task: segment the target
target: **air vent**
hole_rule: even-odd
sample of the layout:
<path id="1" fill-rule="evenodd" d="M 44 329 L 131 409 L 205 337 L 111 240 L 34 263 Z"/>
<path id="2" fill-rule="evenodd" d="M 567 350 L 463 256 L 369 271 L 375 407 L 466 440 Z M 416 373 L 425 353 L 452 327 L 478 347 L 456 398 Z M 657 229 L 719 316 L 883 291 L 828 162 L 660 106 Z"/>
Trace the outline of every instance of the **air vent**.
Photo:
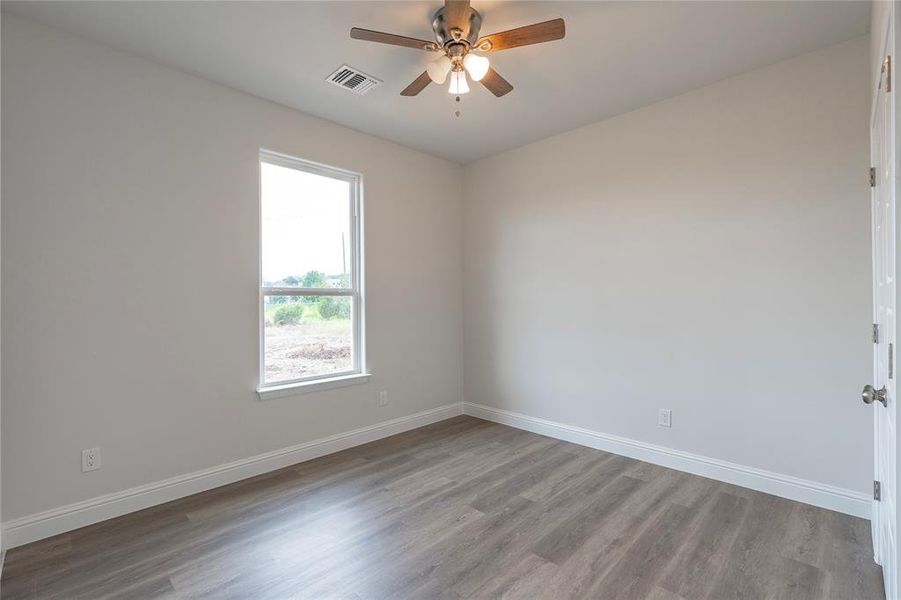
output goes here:
<path id="1" fill-rule="evenodd" d="M 334 85 L 347 89 L 358 95 L 366 95 L 376 87 L 383 83 L 383 82 L 367 74 L 346 65 L 343 65 L 326 79 Z"/>

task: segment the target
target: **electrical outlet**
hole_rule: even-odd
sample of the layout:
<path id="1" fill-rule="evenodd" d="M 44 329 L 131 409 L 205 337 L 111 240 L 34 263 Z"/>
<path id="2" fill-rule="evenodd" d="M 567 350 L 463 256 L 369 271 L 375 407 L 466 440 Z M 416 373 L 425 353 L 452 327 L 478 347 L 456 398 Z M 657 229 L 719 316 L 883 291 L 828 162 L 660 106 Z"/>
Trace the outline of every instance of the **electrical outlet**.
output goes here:
<path id="1" fill-rule="evenodd" d="M 658 425 L 662 427 L 668 427 L 668 428 L 672 426 L 672 411 L 668 409 L 659 409 L 658 416 Z"/>
<path id="2" fill-rule="evenodd" d="M 378 404 L 381 408 L 388 405 L 388 392 L 386 391 L 380 391 L 378 397 Z"/>
<path id="3" fill-rule="evenodd" d="M 87 472 L 97 470 L 101 468 L 101 457 L 100 448 L 92 448 L 90 449 L 86 449 L 82 451 L 82 472 Z"/>

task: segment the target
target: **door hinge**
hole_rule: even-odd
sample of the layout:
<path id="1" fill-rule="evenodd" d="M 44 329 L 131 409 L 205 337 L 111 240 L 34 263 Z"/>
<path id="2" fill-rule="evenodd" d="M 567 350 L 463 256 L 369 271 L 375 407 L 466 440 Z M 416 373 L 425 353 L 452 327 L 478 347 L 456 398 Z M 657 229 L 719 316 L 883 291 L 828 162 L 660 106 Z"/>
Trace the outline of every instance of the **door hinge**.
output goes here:
<path id="1" fill-rule="evenodd" d="M 881 483 L 878 481 L 873 481 L 873 499 L 876 501 L 881 501 Z"/>
<path id="2" fill-rule="evenodd" d="M 891 64 L 892 60 L 890 55 L 885 57 L 882 68 L 882 72 L 884 76 L 885 86 L 885 92 L 891 92 L 892 90 Z"/>
<path id="3" fill-rule="evenodd" d="M 869 179 L 870 187 L 875 187 L 876 185 L 876 171 L 875 167 L 870 167 L 869 170 Z"/>
<path id="4" fill-rule="evenodd" d="M 873 324 L 872 327 L 872 342 L 878 344 L 879 342 L 879 325 L 877 324 Z"/>
<path id="5" fill-rule="evenodd" d="M 895 344 L 888 344 L 888 379 L 895 379 Z"/>

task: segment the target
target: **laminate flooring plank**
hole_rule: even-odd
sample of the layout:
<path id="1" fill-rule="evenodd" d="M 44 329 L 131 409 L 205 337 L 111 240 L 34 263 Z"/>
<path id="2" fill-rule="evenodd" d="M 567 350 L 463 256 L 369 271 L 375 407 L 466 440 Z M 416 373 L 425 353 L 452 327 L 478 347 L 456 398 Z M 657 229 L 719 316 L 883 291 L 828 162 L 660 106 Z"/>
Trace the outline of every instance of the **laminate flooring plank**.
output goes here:
<path id="1" fill-rule="evenodd" d="M 786 530 L 792 513 L 796 503 L 773 496 L 758 494 L 754 499 L 726 558 L 726 565 L 707 597 L 713 600 L 725 600 L 733 598 L 767 598 L 771 579 L 779 569 Z"/>
<path id="2" fill-rule="evenodd" d="M 670 503 L 627 549 L 622 557 L 604 578 L 598 588 L 609 600 L 641 600 L 651 592 L 669 564 L 674 560 L 677 548 L 683 543 L 685 535 L 695 515 L 695 511 L 677 504 Z"/>
<path id="3" fill-rule="evenodd" d="M 834 520 L 838 514 L 828 510 L 808 505 L 799 504 L 794 507 L 793 513 L 790 518 L 782 555 L 790 559 L 796 560 L 827 571 L 832 569 L 834 545 L 833 541 L 834 529 Z"/>
<path id="4" fill-rule="evenodd" d="M 639 533 L 653 521 L 670 504 L 668 499 L 680 485 L 679 480 L 670 474 L 663 473 L 661 477 L 645 482 L 641 492 L 632 496 L 631 501 L 620 506 L 600 527 L 596 528 L 582 546 L 561 565 L 556 575 L 534 591 L 536 597 L 553 596 L 557 598 L 601 598 L 606 591 L 597 589 L 602 580 L 613 566 L 620 560 Z M 632 470 L 626 470 L 627 477 L 631 475 Z"/>
<path id="5" fill-rule="evenodd" d="M 479 492 L 469 504 L 480 511 L 486 513 L 504 506 L 506 502 L 562 468 L 577 458 L 575 454 L 560 449 L 559 453 L 551 454 L 538 460 L 527 468 Z"/>
<path id="6" fill-rule="evenodd" d="M 846 515 L 836 514 L 833 520 L 833 561 L 831 567 L 832 576 L 829 597 L 836 600 L 852 598 L 858 599 L 884 598 L 882 573 L 880 568 L 874 565 L 871 547 L 871 531 L 868 521 Z"/>
<path id="7" fill-rule="evenodd" d="M 541 502 L 566 490 L 584 479 L 598 465 L 613 459 L 615 455 L 599 451 L 595 453 L 580 453 L 575 460 L 558 469 L 544 478 L 536 482 L 530 487 L 519 493 L 523 497 L 537 502 Z"/>
<path id="8" fill-rule="evenodd" d="M 736 536 L 748 509 L 749 501 L 744 498 L 718 491 L 713 499 L 709 512 L 698 522 L 698 528 L 686 537 L 674 561 L 659 586 L 673 593 L 688 598 L 704 598 L 711 590 L 711 586 L 721 571 L 725 564 L 729 550 Z"/>
<path id="9" fill-rule="evenodd" d="M 816 600 L 820 598 L 828 597 L 830 582 L 829 573 L 809 564 L 788 558 L 780 558 L 777 562 L 776 570 L 769 580 L 769 590 L 767 598 L 774 600 Z"/>
<path id="10" fill-rule="evenodd" d="M 556 564 L 560 565 L 577 551 L 591 536 L 595 529 L 614 514 L 618 508 L 629 501 L 631 496 L 644 486 L 645 482 L 626 476 L 619 476 L 608 486 L 604 488 L 605 493 L 577 513 L 562 522 L 551 532 L 536 543 L 533 550 L 536 555 Z"/>
<path id="11" fill-rule="evenodd" d="M 521 558 L 514 567 L 485 582 L 465 596 L 476 598 L 495 598 L 532 600 L 536 597 L 531 591 L 556 573 L 558 566 L 530 553 Z"/>

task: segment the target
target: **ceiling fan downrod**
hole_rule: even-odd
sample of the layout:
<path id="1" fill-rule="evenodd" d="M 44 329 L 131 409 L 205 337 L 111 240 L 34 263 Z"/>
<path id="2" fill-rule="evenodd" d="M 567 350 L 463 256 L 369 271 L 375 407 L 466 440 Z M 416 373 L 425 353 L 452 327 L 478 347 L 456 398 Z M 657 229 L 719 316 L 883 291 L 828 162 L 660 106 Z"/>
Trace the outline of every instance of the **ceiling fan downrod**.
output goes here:
<path id="1" fill-rule="evenodd" d="M 497 97 L 502 97 L 513 90 L 513 86 L 490 66 L 488 58 L 472 52 L 492 53 L 513 48 L 562 39 L 565 35 L 565 25 L 563 19 L 558 18 L 480 37 L 482 18 L 479 12 L 472 8 L 469 0 L 445 0 L 444 6 L 434 13 L 432 24 L 435 41 L 426 40 L 355 27 L 349 33 L 355 39 L 435 52 L 441 54 L 414 81 L 401 91 L 402 96 L 416 96 L 431 83 L 442 84 L 450 76 L 448 92 L 458 97 L 468 92 L 467 74 Z"/>

